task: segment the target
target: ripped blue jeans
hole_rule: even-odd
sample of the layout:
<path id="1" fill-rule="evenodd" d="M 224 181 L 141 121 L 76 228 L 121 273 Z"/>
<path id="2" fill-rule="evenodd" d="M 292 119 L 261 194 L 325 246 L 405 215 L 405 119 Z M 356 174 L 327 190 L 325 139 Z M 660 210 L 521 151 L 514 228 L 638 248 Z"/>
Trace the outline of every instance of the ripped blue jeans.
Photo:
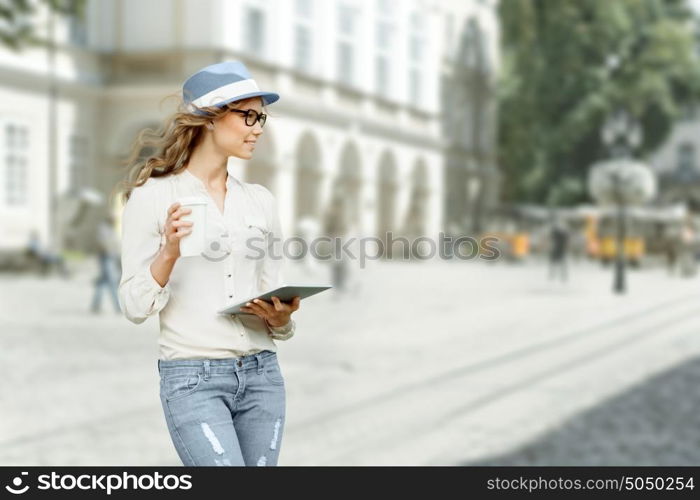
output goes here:
<path id="1" fill-rule="evenodd" d="M 185 466 L 277 466 L 284 424 L 286 403 L 284 380 L 274 351 L 264 351 L 239 358 L 215 359 L 157 360 L 160 377 L 160 397 L 170 435 L 180 458 Z"/>

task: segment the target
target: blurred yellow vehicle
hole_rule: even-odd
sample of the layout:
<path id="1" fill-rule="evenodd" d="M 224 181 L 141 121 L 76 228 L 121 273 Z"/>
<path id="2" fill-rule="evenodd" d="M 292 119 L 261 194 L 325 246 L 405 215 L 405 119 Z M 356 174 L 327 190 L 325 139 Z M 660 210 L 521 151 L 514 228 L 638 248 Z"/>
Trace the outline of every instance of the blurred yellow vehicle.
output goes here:
<path id="1" fill-rule="evenodd" d="M 617 225 L 616 214 L 612 212 L 598 216 L 589 216 L 585 218 L 584 230 L 586 241 L 586 250 L 589 257 L 599 259 L 604 263 L 615 261 L 617 254 Z M 626 234 L 623 247 L 626 261 L 633 265 L 640 265 L 647 251 L 646 244 L 649 223 L 643 217 L 629 217 L 626 226 Z"/>
<path id="2" fill-rule="evenodd" d="M 645 253 L 645 243 L 643 238 L 638 236 L 630 236 L 624 239 L 624 254 L 626 261 L 634 265 L 639 265 Z M 598 257 L 605 263 L 614 261 L 617 255 L 617 237 L 610 235 L 600 238 L 599 253 Z"/>

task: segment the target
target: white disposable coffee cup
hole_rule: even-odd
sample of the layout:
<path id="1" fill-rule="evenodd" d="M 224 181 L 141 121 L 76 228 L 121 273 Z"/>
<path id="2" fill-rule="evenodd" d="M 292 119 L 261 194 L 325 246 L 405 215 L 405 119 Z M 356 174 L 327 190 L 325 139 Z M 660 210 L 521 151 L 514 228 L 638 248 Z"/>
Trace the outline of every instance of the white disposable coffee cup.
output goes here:
<path id="1" fill-rule="evenodd" d="M 191 209 L 191 213 L 180 216 L 180 221 L 190 221 L 194 223 L 190 228 L 192 232 L 180 239 L 180 253 L 181 257 L 200 256 L 205 251 L 207 200 L 200 197 L 192 196 L 190 197 L 184 197 L 177 199 L 181 207 Z"/>

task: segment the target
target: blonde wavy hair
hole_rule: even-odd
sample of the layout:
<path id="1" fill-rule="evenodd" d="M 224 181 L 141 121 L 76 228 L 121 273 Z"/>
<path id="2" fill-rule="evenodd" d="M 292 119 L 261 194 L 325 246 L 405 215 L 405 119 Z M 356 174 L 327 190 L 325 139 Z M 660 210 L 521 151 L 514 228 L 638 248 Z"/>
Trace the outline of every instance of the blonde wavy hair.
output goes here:
<path id="1" fill-rule="evenodd" d="M 165 118 L 158 130 L 147 128 L 141 130 L 130 147 L 130 154 L 122 164 L 127 171 L 125 177 L 116 185 L 110 197 L 118 196 L 124 204 L 129 198 L 133 189 L 142 185 L 151 177 L 161 177 L 179 173 L 184 169 L 194 149 L 204 135 L 204 128 L 208 122 L 218 120 L 228 113 L 230 109 L 237 109 L 240 104 L 253 98 L 234 101 L 221 107 L 215 106 L 196 108 L 206 114 L 199 115 L 188 109 L 180 96 L 175 94 L 165 98 L 175 97 L 178 101 L 178 110 Z M 152 152 L 146 156 L 141 156 L 144 148 L 151 148 Z M 263 105 L 263 112 L 267 114 L 267 108 Z"/>

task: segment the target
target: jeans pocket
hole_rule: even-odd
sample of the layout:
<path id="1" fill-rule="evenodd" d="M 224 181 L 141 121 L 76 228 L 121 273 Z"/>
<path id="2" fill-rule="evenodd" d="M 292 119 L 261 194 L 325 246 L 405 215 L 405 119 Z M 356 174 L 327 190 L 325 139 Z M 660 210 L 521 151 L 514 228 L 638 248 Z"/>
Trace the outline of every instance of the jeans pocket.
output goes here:
<path id="1" fill-rule="evenodd" d="M 195 392 L 199 387 L 202 381 L 202 376 L 198 373 L 192 373 L 188 374 L 174 374 L 166 376 L 162 379 L 161 389 L 165 398 L 169 402 L 174 401 L 185 397 Z"/>
<path id="2" fill-rule="evenodd" d="M 278 362 L 276 361 L 267 361 L 264 366 L 263 373 L 267 381 L 274 385 L 284 385 L 284 379 L 279 366 Z"/>

